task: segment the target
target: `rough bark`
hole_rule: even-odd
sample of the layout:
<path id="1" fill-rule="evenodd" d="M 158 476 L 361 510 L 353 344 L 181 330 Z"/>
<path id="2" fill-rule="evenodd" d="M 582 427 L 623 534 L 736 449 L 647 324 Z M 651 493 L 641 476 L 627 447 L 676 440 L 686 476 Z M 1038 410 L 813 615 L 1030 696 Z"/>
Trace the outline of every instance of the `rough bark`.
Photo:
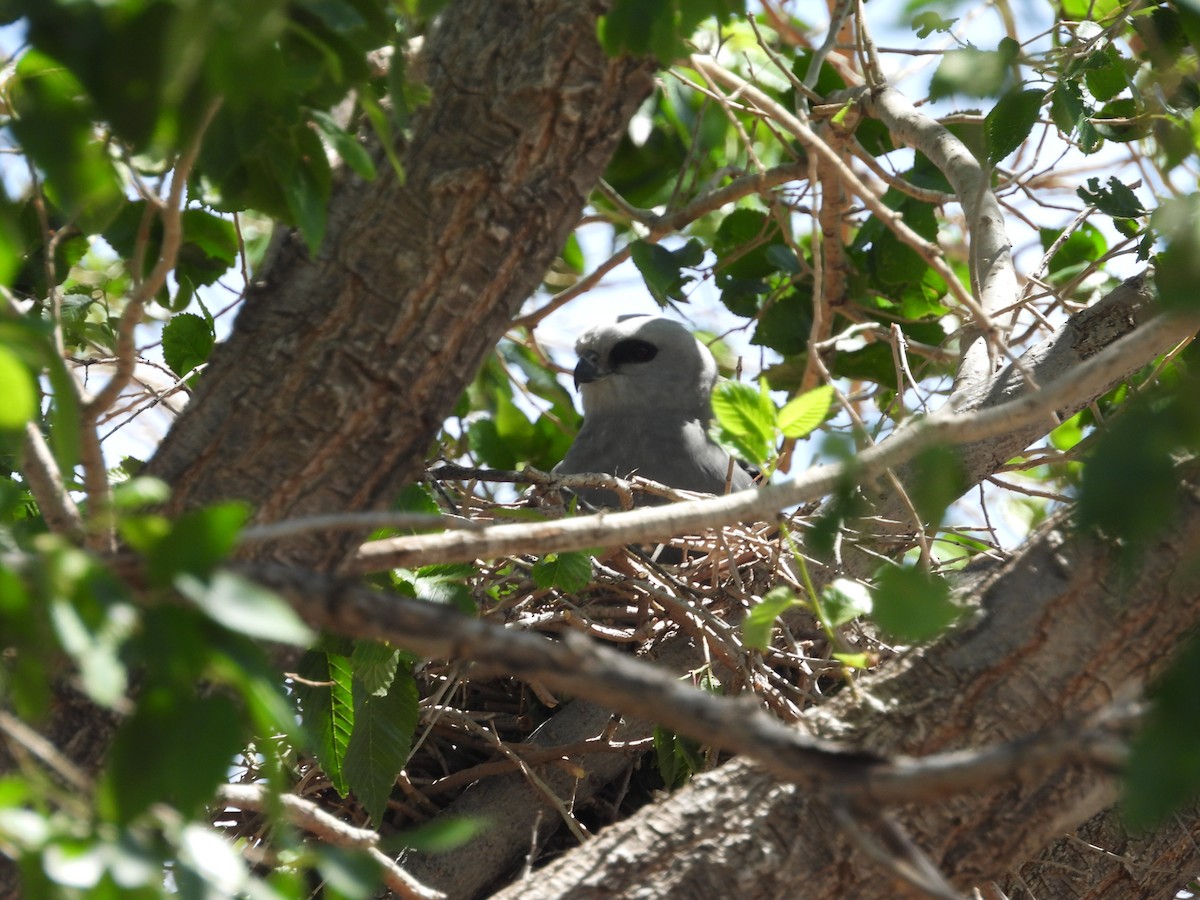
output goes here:
<path id="1" fill-rule="evenodd" d="M 606 57 L 596 38 L 596 19 L 605 4 L 558 0 L 459 0 L 443 13 L 420 58 L 432 98 L 414 117 L 411 139 L 400 151 L 407 177 L 402 185 L 378 145 L 371 146 L 380 176 L 368 184 L 345 172 L 334 187 L 325 242 L 314 260 L 295 234 L 281 241 L 249 287 L 230 339 L 218 348 L 191 404 L 169 433 L 146 470 L 171 484 L 173 512 L 222 499 L 239 497 L 255 507 L 257 521 L 385 506 L 422 467 L 431 443 L 462 392 L 564 244 L 636 108 L 652 89 L 652 66 L 644 60 Z M 41 731 L 88 773 L 98 770 L 115 723 L 110 715 L 68 690 Z M 313 535 L 255 552 L 324 570 L 335 568 L 362 536 Z M 0 897 L 18 883 L 14 867 L 0 864 Z"/>
<path id="2" fill-rule="evenodd" d="M 1119 566 L 1115 547 L 1100 536 L 1066 536 L 1064 521 L 1053 522 L 978 587 L 979 613 L 971 624 L 862 683 L 862 701 L 848 694 L 808 716 L 815 730 L 887 756 L 924 754 L 1009 740 L 1060 722 L 1078 720 L 1141 687 L 1170 661 L 1163 651 L 1200 625 L 1200 577 L 1192 564 L 1200 550 L 1200 512 L 1194 471 L 1162 536 L 1132 572 Z M 499 896 L 524 898 L 624 896 L 716 898 L 735 890 L 742 897 L 836 898 L 880 895 L 884 875 L 835 825 L 822 799 L 779 784 L 751 764 L 735 761 L 698 779 L 667 801 L 648 807 Z M 1098 769 L 1073 766 L 1001 784 L 981 785 L 978 791 L 949 801 L 893 811 L 901 826 L 959 888 L 999 881 L 1061 834 L 1076 827 L 1112 803 L 1116 791 L 1110 776 Z M 1159 870 L 1154 889 L 1120 896 L 1166 896 L 1200 867 L 1198 846 L 1185 839 L 1164 838 L 1171 850 L 1169 874 Z M 1082 893 L 1035 892 L 1036 896 L 1119 896 L 1104 887 L 1110 873 L 1089 869 Z"/>
<path id="3" fill-rule="evenodd" d="M 314 260 L 295 235 L 281 242 L 265 271 L 251 284 L 231 337 L 215 354 L 194 401 L 163 442 L 148 470 L 173 485 L 175 511 L 224 498 L 242 498 L 254 505 L 258 522 L 333 511 L 379 508 L 419 471 L 434 437 L 464 388 L 564 244 L 633 112 L 653 86 L 646 62 L 608 58 L 597 44 L 595 4 L 547 0 L 465 0 L 447 10 L 423 49 L 421 64 L 433 98 L 416 116 L 411 141 L 402 154 L 406 175 L 403 185 L 379 153 L 380 178 L 368 184 L 346 173 L 330 205 L 328 237 Z M 339 563 L 357 536 L 312 535 L 256 552 L 326 571 Z"/>

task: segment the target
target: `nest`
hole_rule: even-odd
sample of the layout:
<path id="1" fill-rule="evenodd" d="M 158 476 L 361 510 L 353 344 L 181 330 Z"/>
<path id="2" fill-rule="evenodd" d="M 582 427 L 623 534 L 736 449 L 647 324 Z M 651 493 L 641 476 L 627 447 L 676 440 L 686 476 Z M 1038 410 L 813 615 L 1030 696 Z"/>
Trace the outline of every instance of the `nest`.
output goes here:
<path id="1" fill-rule="evenodd" d="M 572 630 L 649 661 L 670 656 L 680 675 L 721 694 L 750 696 L 773 715 L 790 722 L 848 680 L 851 673 L 832 656 L 835 649 L 877 658 L 888 652 L 872 635 L 852 625 L 834 639 L 803 604 L 778 621 L 766 650 L 747 648 L 739 625 L 769 589 L 784 584 L 804 598 L 803 578 L 777 524 L 759 523 L 682 537 L 656 548 L 616 547 L 592 559 L 590 578 L 577 590 L 541 587 L 534 575 L 535 557 L 514 557 L 478 564 L 467 586 L 482 618 L 502 626 L 553 636 Z M 535 766 L 550 765 L 580 777 L 571 757 L 594 752 L 620 753 L 629 760 L 626 777 L 582 807 L 569 798 L 558 798 L 587 829 L 628 815 L 660 790 L 681 783 L 680 769 L 662 772 L 663 748 L 683 755 L 682 777 L 720 762 L 720 753 L 676 740 L 660 731 L 631 740 L 619 737 L 616 716 L 603 732 L 559 747 L 529 744 L 531 734 L 571 698 L 556 695 L 542 685 L 501 677 L 479 677 L 468 660 L 427 660 L 415 672 L 420 690 L 420 717 L 408 763 L 398 776 L 382 833 L 409 831 L 429 821 L 474 783 L 516 773 L 544 792 L 545 784 L 533 774 Z M 474 482 L 438 481 L 435 492 L 446 513 L 482 522 L 511 521 L 537 506 L 553 511 L 562 499 L 536 489 L 528 496 L 501 502 Z M 370 828 L 369 818 L 353 797 L 339 798 L 314 758 L 298 759 L 294 792 L 353 826 Z M 258 844 L 265 823 L 258 815 L 222 816 L 226 828 Z M 244 780 L 253 781 L 258 774 L 248 765 Z"/>

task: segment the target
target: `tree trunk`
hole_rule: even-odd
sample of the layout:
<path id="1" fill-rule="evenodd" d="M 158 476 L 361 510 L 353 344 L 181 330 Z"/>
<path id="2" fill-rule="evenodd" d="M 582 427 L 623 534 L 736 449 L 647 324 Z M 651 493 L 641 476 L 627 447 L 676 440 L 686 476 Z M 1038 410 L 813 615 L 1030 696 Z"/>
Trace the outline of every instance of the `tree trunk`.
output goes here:
<path id="1" fill-rule="evenodd" d="M 402 184 L 375 146 L 380 177 L 370 184 L 344 172 L 331 203 L 328 237 L 314 261 L 297 235 L 288 235 L 250 287 L 231 338 L 216 352 L 192 404 L 166 437 L 148 470 L 173 485 L 172 510 L 238 497 L 254 505 L 258 521 L 385 506 L 419 472 L 444 419 L 564 244 L 636 108 L 652 89 L 651 68 L 645 61 L 607 58 L 595 38 L 598 5 L 560 0 L 464 0 L 447 9 L 422 52 L 419 68 L 426 76 L 432 100 L 416 114 L 411 142 L 402 152 L 406 177 Z M 319 534 L 255 552 L 322 570 L 334 568 L 362 536 Z"/>

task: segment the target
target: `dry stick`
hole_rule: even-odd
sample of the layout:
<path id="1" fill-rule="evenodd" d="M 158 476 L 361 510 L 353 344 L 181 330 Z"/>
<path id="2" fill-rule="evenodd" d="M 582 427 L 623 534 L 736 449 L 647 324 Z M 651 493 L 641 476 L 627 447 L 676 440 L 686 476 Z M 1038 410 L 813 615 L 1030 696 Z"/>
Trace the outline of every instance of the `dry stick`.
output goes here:
<path id="1" fill-rule="evenodd" d="M 869 112 L 883 123 L 892 135 L 927 156 L 947 178 L 963 208 L 971 241 L 972 280 L 979 287 L 978 305 L 983 316 L 977 315 L 976 327 L 983 329 L 984 344 L 977 342 L 964 350 L 964 358 L 956 379 L 956 388 L 969 387 L 991 374 L 988 349 L 991 339 L 997 339 L 990 317 L 1016 300 L 1020 294 L 1002 209 L 988 182 L 988 175 L 965 145 L 942 125 L 920 111 L 898 90 L 885 86 L 863 94 L 862 98 Z"/>
<path id="2" fill-rule="evenodd" d="M 329 844 L 366 851 L 380 867 L 387 887 L 403 900 L 443 900 L 444 894 L 419 883 L 398 866 L 391 857 L 378 849 L 380 834 L 374 830 L 357 828 L 337 818 L 306 799 L 286 793 L 274 797 L 261 785 L 237 784 L 225 784 L 218 790 L 216 803 L 257 812 L 269 812 L 277 802 L 291 823 L 310 832 Z"/>
<path id="3" fill-rule="evenodd" d="M 643 240 L 654 244 L 706 214 L 748 195 L 765 192 L 788 182 L 805 178 L 806 168 L 805 164 L 787 164 L 734 179 L 730 184 L 695 199 L 683 207 L 656 220 Z M 534 312 L 514 320 L 512 327 L 533 328 L 567 303 L 591 289 L 611 270 L 629 258 L 632 245 L 627 245 L 570 288 L 561 292 L 551 301 Z"/>
<path id="4" fill-rule="evenodd" d="M 96 425 L 104 412 L 114 403 L 133 377 L 137 357 L 134 336 L 145 305 L 163 285 L 174 266 L 183 239 L 181 216 L 188 178 L 197 158 L 203 136 L 220 106 L 220 101 L 215 101 L 207 110 L 192 141 L 176 164 L 168 199 L 164 202 L 150 201 L 159 211 L 164 230 L 158 260 L 148 277 L 136 284 L 118 323 L 115 372 L 105 386 L 83 405 L 81 428 L 81 458 L 90 506 L 89 517 L 95 526 L 88 540 L 96 549 L 112 551 L 116 547 L 111 514 L 111 497 Z M 140 279 L 140 270 L 133 270 L 133 279 Z"/>
<path id="5" fill-rule="evenodd" d="M 67 490 L 60 469 L 38 426 L 31 422 L 26 424 L 22 472 L 50 530 L 76 541 L 84 535 L 83 522 L 79 509 Z"/>
<path id="6" fill-rule="evenodd" d="M 771 521 L 780 510 L 826 496 L 848 477 L 860 483 L 883 475 L 888 468 L 899 466 L 933 444 L 963 444 L 984 440 L 1055 416 L 1055 411 L 1083 403 L 1102 393 L 1117 378 L 1190 336 L 1200 327 L 1200 314 L 1169 311 L 1156 317 L 1078 365 L 1067 375 L 1003 404 L 959 415 L 950 403 L 932 414 L 911 419 L 887 440 L 862 452 L 852 461 L 816 467 L 791 480 L 725 496 L 624 512 L 609 512 L 553 522 L 496 525 L 477 531 L 395 538 L 365 544 L 350 565 L 352 571 L 365 572 L 439 562 L 450 562 L 644 542 L 748 520 Z"/>
<path id="7" fill-rule="evenodd" d="M 1033 737 L 977 751 L 954 751 L 917 759 L 902 757 L 885 760 L 813 737 L 783 723 L 752 702 L 715 696 L 680 683 L 672 674 L 570 632 L 557 641 L 461 615 L 447 606 L 391 595 L 348 580 L 273 564 L 246 564 L 240 571 L 281 593 L 304 620 L 314 627 L 351 637 L 386 641 L 427 657 L 471 659 L 481 674 L 498 673 L 544 684 L 634 718 L 654 721 L 709 745 L 748 757 L 777 777 L 832 796 L 863 797 L 882 803 L 925 801 L 969 790 L 1016 772 L 1077 761 L 1112 763 L 1119 753 L 1108 723 L 1074 723 Z"/>

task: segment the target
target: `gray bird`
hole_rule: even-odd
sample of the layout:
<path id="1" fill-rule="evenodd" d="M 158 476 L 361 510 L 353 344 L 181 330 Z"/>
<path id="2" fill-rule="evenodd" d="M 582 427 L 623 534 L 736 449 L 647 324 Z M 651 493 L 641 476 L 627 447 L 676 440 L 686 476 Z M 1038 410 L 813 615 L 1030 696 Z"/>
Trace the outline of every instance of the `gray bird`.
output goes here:
<path id="1" fill-rule="evenodd" d="M 719 373 L 711 352 L 680 324 L 668 318 L 634 315 L 586 331 L 575 344 L 579 360 L 574 372 L 574 381 L 581 394 L 584 418 L 578 437 L 554 471 L 561 474 L 606 473 L 623 479 L 635 474 L 679 489 L 718 494 L 724 494 L 731 457 L 708 437 L 707 429 L 712 416 L 711 395 Z M 620 505 L 612 491 L 580 491 L 583 498 L 594 505 L 614 507 Z M 752 477 L 736 463 L 732 467 L 731 491 L 752 487 Z M 649 505 L 665 501 L 642 494 L 638 505 Z"/>

